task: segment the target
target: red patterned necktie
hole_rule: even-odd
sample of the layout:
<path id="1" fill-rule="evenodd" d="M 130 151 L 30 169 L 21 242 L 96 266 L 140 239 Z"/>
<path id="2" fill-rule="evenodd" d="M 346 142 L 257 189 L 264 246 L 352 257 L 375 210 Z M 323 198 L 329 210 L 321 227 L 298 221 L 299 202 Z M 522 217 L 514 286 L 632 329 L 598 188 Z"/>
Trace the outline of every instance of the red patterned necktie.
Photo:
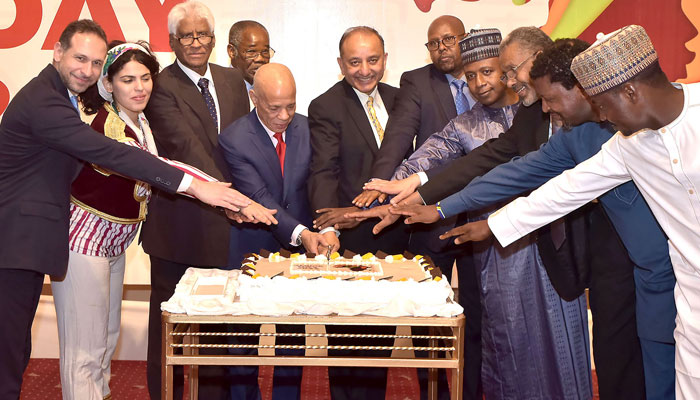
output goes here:
<path id="1" fill-rule="evenodd" d="M 283 139 L 283 132 L 276 132 L 273 136 L 277 139 L 276 152 L 279 158 L 282 175 L 284 176 L 284 164 L 286 149 L 286 144 Z"/>

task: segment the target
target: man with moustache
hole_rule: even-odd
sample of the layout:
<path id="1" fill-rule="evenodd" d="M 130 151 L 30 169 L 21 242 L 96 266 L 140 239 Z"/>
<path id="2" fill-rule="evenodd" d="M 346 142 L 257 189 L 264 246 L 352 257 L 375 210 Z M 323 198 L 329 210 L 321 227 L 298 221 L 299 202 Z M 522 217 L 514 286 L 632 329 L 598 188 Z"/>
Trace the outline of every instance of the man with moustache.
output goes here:
<path id="1" fill-rule="evenodd" d="M 148 183 L 154 187 L 171 193 L 186 192 L 212 205 L 236 210 L 251 204 L 247 198 L 221 184 L 199 181 L 137 148 L 119 143 L 96 132 L 80 120 L 77 96 L 96 82 L 100 75 L 107 50 L 106 35 L 100 26 L 91 20 L 81 20 L 69 23 L 54 46 L 53 62 L 16 94 L 6 109 L 0 127 L 0 217 L 5 225 L 0 235 L 3 244 L 0 248 L 0 334 L 0 399 L 19 399 L 23 373 L 31 354 L 31 327 L 41 292 L 45 274 L 56 276 L 65 276 L 68 262 L 69 203 L 71 184 L 83 166 L 82 160 L 99 165 L 116 172 Z"/>
<path id="2" fill-rule="evenodd" d="M 444 15 L 435 19 L 428 28 L 426 47 L 432 62 L 420 68 L 402 73 L 396 104 L 387 124 L 385 138 L 372 166 L 370 179 L 390 179 L 396 168 L 413 150 L 419 148 L 433 133 L 441 131 L 450 120 L 473 107 L 476 101 L 468 88 L 458 44 L 465 36 L 465 29 L 461 20 L 454 16 Z M 416 254 L 428 255 L 449 279 L 456 260 L 464 271 L 460 284 L 465 293 L 473 294 L 472 300 L 473 308 L 468 308 L 467 312 L 474 316 L 468 323 L 479 321 L 478 295 L 474 273 L 465 271 L 472 269 L 470 255 L 450 243 L 438 240 L 438 236 L 456 225 L 456 217 L 431 226 L 416 226 L 410 233 L 409 250 Z M 466 352 L 469 356 L 465 360 L 465 394 L 472 393 L 475 398 L 479 398 L 478 377 L 480 369 L 480 339 L 477 327 L 467 327 Z M 357 207 L 368 207 L 376 198 L 383 202 L 385 196 L 376 191 L 365 190 L 352 201 Z M 426 397 L 427 371 L 419 368 L 422 398 Z M 441 391 L 447 381 L 443 370 L 439 371 L 441 397 L 449 396 L 448 391 Z"/>
<path id="3" fill-rule="evenodd" d="M 270 41 L 267 29 L 261 24 L 255 21 L 249 20 L 237 21 L 232 25 L 229 31 L 229 43 L 227 47 L 227 51 L 231 62 L 231 66 L 238 69 L 243 75 L 248 93 L 252 89 L 253 79 L 257 70 L 262 66 L 270 62 L 271 57 L 276 53 L 270 46 Z M 251 108 L 253 108 L 253 104 L 251 99 Z"/>
<path id="4" fill-rule="evenodd" d="M 145 112 L 152 128 L 159 153 L 166 157 L 187 163 L 220 180 L 231 181 L 230 171 L 218 147 L 218 133 L 236 119 L 248 113 L 249 107 L 242 75 L 237 69 L 221 67 L 207 62 L 215 44 L 213 15 L 205 5 L 196 1 L 187 1 L 172 8 L 168 15 L 169 42 L 177 60 L 161 72 Z M 224 213 L 183 198 L 156 192 L 150 203 L 148 217 L 142 228 L 141 238 L 144 250 L 151 258 L 151 293 L 149 311 L 149 329 L 147 367 L 149 394 L 154 400 L 161 397 L 161 317 L 160 304 L 171 297 L 180 278 L 188 267 L 228 268 L 228 251 L 230 224 Z M 201 398 L 214 399 L 227 397 L 230 384 L 225 377 L 227 369 L 219 366 L 200 367 L 199 386 Z M 176 396 L 182 394 L 182 368 L 176 368 Z M 225 353 L 226 349 L 209 349 L 213 352 Z"/>
<path id="5" fill-rule="evenodd" d="M 637 335 L 634 305 L 635 291 L 633 276 L 634 266 L 607 219 L 596 204 L 590 204 L 568 217 L 565 224 L 559 221 L 538 231 L 538 248 L 548 275 L 554 287 L 562 298 L 572 301 L 587 285 L 591 290 L 593 318 L 602 323 L 594 323 L 594 351 L 600 393 L 607 398 L 644 398 L 644 377 L 641 351 Z M 547 141 L 551 131 L 550 115 L 542 111 L 540 102 L 529 75 L 534 60 L 540 52 L 551 45 L 551 41 L 539 28 L 523 27 L 512 31 L 501 44 L 500 62 L 508 85 L 520 96 L 523 104 L 516 115 L 511 128 L 500 136 L 452 163 L 435 177 L 428 172 L 429 181 L 405 199 L 405 204 L 434 204 L 465 186 L 473 179 L 517 156 L 523 156 Z M 398 216 L 393 215 L 382 220 L 380 227 L 392 223 Z"/>
<path id="6" fill-rule="evenodd" d="M 358 223 L 343 218 L 346 212 L 357 210 L 352 204 L 352 200 L 361 190 L 362 184 L 370 178 L 372 164 L 375 160 L 384 136 L 384 127 L 394 105 L 397 89 L 380 82 L 385 70 L 387 57 L 383 39 L 374 28 L 360 26 L 347 29 L 340 39 L 338 63 L 344 78 L 311 102 L 308 110 L 312 152 L 310 173 L 308 184 L 311 205 L 316 214 L 314 226 L 319 229 L 334 226 L 342 231 L 340 238 L 341 248 L 357 253 L 374 252 L 382 250 L 390 254 L 402 253 L 406 246 L 407 238 L 401 225 L 374 238 L 371 232 L 371 222 Z M 333 399 L 382 399 L 385 395 L 387 368 L 336 368 L 329 368 L 331 391 Z M 368 329 L 329 326 L 327 331 L 335 333 L 367 333 Z M 375 328 L 375 332 L 385 334 L 395 333 L 393 329 Z M 392 341 L 382 339 L 372 343 L 379 345 L 391 345 Z M 362 345 L 367 343 L 361 340 L 352 342 L 346 340 L 341 342 Z M 328 353 L 340 355 L 349 353 L 336 350 Z M 372 351 L 373 355 L 384 354 L 388 357 L 388 352 Z M 329 345 L 337 343 L 337 339 L 329 338 Z"/>

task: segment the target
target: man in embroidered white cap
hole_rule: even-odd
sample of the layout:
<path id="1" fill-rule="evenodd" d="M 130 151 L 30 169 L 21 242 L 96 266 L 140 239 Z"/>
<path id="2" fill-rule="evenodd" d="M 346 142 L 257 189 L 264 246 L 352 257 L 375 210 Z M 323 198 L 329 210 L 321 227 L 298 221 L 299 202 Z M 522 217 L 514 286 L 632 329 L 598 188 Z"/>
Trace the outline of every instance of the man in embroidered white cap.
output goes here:
<path id="1" fill-rule="evenodd" d="M 487 223 L 473 223 L 457 240 L 481 240 L 492 232 L 504 246 L 525 234 L 573 210 L 613 188 L 632 179 L 637 185 L 669 240 L 670 255 L 677 280 L 675 297 L 678 313 L 676 331 L 676 399 L 700 399 L 700 310 L 700 197 L 697 191 L 700 184 L 700 158 L 696 155 L 700 144 L 700 84 L 671 84 L 660 68 L 657 55 L 643 27 L 631 25 L 601 38 L 573 60 L 571 69 L 604 118 L 613 123 L 620 132 L 604 145 L 598 154 L 545 184 L 526 198 L 517 199 L 490 217 Z"/>

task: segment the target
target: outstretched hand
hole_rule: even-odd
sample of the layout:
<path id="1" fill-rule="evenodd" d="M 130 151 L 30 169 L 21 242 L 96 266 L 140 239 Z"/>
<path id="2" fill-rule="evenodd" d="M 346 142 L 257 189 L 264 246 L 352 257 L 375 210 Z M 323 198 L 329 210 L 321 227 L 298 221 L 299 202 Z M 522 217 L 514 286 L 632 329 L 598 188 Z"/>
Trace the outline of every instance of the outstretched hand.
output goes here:
<path id="1" fill-rule="evenodd" d="M 436 222 L 440 220 L 440 216 L 435 205 L 399 205 L 390 209 L 390 212 L 395 215 L 400 215 L 408 217 L 403 221 L 407 224 L 420 223 L 428 224 Z"/>
<path id="2" fill-rule="evenodd" d="M 344 208 L 324 208 L 315 211 L 319 215 L 313 222 L 315 228 L 321 230 L 329 227 L 333 227 L 338 230 L 343 229 L 350 229 L 356 227 L 360 222 L 350 218 L 345 218 L 344 214 L 360 210 L 356 207 L 346 207 Z"/>
<path id="3" fill-rule="evenodd" d="M 376 199 L 380 203 L 384 203 L 387 197 L 387 195 L 376 190 L 365 190 L 354 198 L 352 202 L 355 206 L 360 207 L 369 207 Z"/>
<path id="4" fill-rule="evenodd" d="M 218 206 L 236 212 L 240 211 L 241 208 L 251 204 L 251 200 L 239 192 L 231 188 L 231 184 L 223 182 L 208 182 L 194 178 L 189 187 L 185 192 L 195 197 L 201 201 L 214 207 Z"/>
<path id="5" fill-rule="evenodd" d="M 390 202 L 393 204 L 397 204 L 410 195 L 421 185 L 420 178 L 416 173 L 404 179 L 388 181 L 386 180 L 376 179 L 366 183 L 363 187 L 364 191 L 371 190 L 375 190 L 390 195 L 395 195 Z"/>
<path id="6" fill-rule="evenodd" d="M 481 220 L 456 227 L 446 232 L 439 238 L 443 240 L 453 237 L 457 237 L 453 242 L 458 245 L 469 241 L 481 241 L 490 237 L 492 233 L 488 224 L 488 220 Z"/>
<path id="7" fill-rule="evenodd" d="M 252 201 L 250 205 L 241 208 L 240 213 L 247 218 L 250 222 L 259 223 L 263 223 L 267 225 L 276 224 L 279 222 L 272 216 L 278 212 L 274 209 L 269 209 L 263 206 L 256 202 Z"/>
<path id="8" fill-rule="evenodd" d="M 375 235 L 380 233 L 383 229 L 397 221 L 401 217 L 398 215 L 393 215 L 389 210 L 394 206 L 388 205 L 382 205 L 365 210 L 353 212 L 345 214 L 345 218 L 353 218 L 359 221 L 363 221 L 369 218 L 379 218 L 382 220 L 373 227 L 373 232 Z"/>

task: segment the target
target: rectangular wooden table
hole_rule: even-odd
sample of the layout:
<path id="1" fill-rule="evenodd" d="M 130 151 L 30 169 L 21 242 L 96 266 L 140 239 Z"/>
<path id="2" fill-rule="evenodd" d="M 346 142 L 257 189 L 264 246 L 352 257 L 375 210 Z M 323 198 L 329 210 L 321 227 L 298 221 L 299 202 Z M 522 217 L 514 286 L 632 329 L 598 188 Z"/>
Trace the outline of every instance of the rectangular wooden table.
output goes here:
<path id="1" fill-rule="evenodd" d="M 173 399 L 173 365 L 190 365 L 189 381 L 190 399 L 197 400 L 198 365 L 313 366 L 346 367 L 401 367 L 429 369 L 429 399 L 437 399 L 437 368 L 451 369 L 451 399 L 460 400 L 462 396 L 464 316 L 448 317 L 392 317 L 360 316 L 344 317 L 335 315 L 325 316 L 297 315 L 282 317 L 272 317 L 248 315 L 240 316 L 194 316 L 162 312 L 163 329 L 162 398 L 169 400 Z M 410 327 L 428 327 L 429 335 L 378 335 L 370 333 L 344 334 L 310 333 L 261 333 L 255 329 L 248 333 L 218 332 L 199 332 L 202 324 L 223 324 L 252 325 L 264 324 L 287 325 L 348 325 L 368 327 L 379 326 Z M 303 356 L 261 355 L 201 355 L 199 349 L 212 347 L 225 348 L 256 348 L 262 353 L 276 349 L 304 349 L 308 353 L 315 351 L 332 350 L 394 351 L 393 357 L 340 357 L 307 355 Z M 270 344 L 246 345 L 229 344 L 229 337 L 242 335 L 268 337 L 301 336 L 323 340 L 327 337 L 361 339 L 369 341 L 366 346 L 356 346 L 309 344 L 295 346 Z M 406 340 L 419 339 L 428 342 L 428 346 L 377 346 L 370 343 L 372 339 L 385 339 Z M 428 357 L 406 356 L 405 352 L 422 351 Z M 200 343 L 200 337 L 208 336 L 207 344 Z"/>

